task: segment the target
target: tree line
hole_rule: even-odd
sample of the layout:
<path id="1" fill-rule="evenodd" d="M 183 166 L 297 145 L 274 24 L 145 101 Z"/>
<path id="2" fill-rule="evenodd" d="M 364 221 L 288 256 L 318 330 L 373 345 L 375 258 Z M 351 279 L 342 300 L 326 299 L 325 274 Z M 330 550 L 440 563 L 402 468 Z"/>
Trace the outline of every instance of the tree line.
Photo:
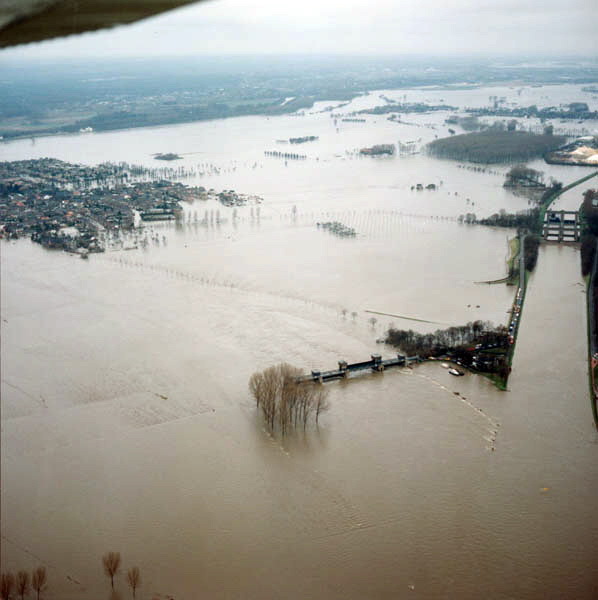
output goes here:
<path id="1" fill-rule="evenodd" d="M 525 210 L 514 213 L 507 213 L 503 208 L 502 210 L 476 222 L 481 225 L 501 227 L 520 228 L 528 230 L 534 230 L 538 221 L 539 213 L 540 212 L 538 206 L 530 209 Z"/>
<path id="2" fill-rule="evenodd" d="M 596 252 L 596 243 L 598 239 L 594 234 L 588 233 L 581 236 L 581 270 L 584 277 L 590 274 L 593 266 L 594 257 Z"/>
<path id="3" fill-rule="evenodd" d="M 328 409 L 327 391 L 323 386 L 310 382 L 302 383 L 298 381 L 302 374 L 301 370 L 286 363 L 282 363 L 259 372 L 254 373 L 249 380 L 249 389 L 256 402 L 256 407 L 261 414 L 265 424 L 270 432 L 278 431 L 284 436 L 290 429 L 302 426 L 304 431 L 311 417 L 317 425 L 320 414 Z"/>
<path id="4" fill-rule="evenodd" d="M 582 222 L 584 229 L 581 241 L 581 267 L 583 276 L 590 274 L 593 265 L 594 257 L 596 250 L 596 242 L 598 238 L 598 209 L 593 203 L 598 200 L 598 189 L 587 189 L 583 195 L 584 200 L 581 208 Z"/>
<path id="5" fill-rule="evenodd" d="M 530 272 L 534 270 L 536 265 L 538 256 L 540 241 L 539 235 L 535 234 L 529 234 L 525 236 L 524 247 L 524 259 L 525 269 Z"/>
<path id="6" fill-rule="evenodd" d="M 33 570 L 30 577 L 28 572 L 24 570 L 18 570 L 16 577 L 10 572 L 2 573 L 0 577 L 0 598 L 3 600 L 10 600 L 15 597 L 13 594 L 13 589 L 17 596 L 22 600 L 33 590 L 36 594 L 37 600 L 39 600 L 42 591 L 46 590 L 47 584 L 47 575 L 45 566 L 39 566 Z"/>
<path id="7" fill-rule="evenodd" d="M 30 577 L 28 572 L 23 570 L 18 571 L 16 577 L 10 572 L 2 573 L 0 577 L 0 596 L 1 600 L 11 600 L 17 598 L 24 600 L 32 589 L 36 594 L 36 600 L 40 600 L 41 593 L 47 589 L 47 574 L 45 566 L 40 566 L 33 570 Z M 121 557 L 119 552 L 108 552 L 102 558 L 102 564 L 104 572 L 110 579 L 111 584 L 111 588 L 114 592 L 114 578 L 118 575 L 121 564 Z M 131 588 L 133 597 L 135 599 L 137 589 L 141 584 L 140 570 L 136 565 L 128 569 L 126 576 L 128 586 Z M 14 591 L 17 595 L 12 595 Z"/>
<path id="8" fill-rule="evenodd" d="M 489 321 L 476 320 L 461 326 L 453 326 L 446 329 L 439 329 L 431 333 L 422 334 L 411 330 L 403 330 L 392 327 L 386 332 L 385 342 L 401 350 L 408 355 L 439 356 L 453 352 L 458 348 L 481 344 L 485 346 L 496 345 L 500 346 L 507 346 L 507 330 L 502 326 L 496 327 Z"/>

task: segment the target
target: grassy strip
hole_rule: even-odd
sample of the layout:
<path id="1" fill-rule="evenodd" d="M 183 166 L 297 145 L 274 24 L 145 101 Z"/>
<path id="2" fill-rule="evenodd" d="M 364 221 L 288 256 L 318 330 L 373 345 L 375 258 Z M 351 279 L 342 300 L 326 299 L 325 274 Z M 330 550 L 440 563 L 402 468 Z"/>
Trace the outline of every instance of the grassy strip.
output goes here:
<path id="1" fill-rule="evenodd" d="M 501 377 L 495 373 L 488 373 L 476 371 L 476 373 L 485 377 L 491 381 L 495 386 L 495 387 L 501 391 L 507 391 L 507 380 Z"/>
<path id="2" fill-rule="evenodd" d="M 515 285 L 517 282 L 518 270 L 515 269 L 515 260 L 519 260 L 519 253 L 521 252 L 519 235 L 509 240 L 510 254 L 508 261 L 507 260 L 508 275 L 506 279 L 508 285 Z"/>

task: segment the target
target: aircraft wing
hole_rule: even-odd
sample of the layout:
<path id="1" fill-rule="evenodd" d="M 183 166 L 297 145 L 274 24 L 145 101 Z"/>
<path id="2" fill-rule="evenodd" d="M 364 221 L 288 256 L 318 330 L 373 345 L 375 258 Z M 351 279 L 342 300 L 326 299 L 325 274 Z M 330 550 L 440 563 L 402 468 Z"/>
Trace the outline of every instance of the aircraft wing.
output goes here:
<path id="1" fill-rule="evenodd" d="M 21 44 L 76 34 L 134 22 L 199 0 L 0 0 L 0 49 Z"/>

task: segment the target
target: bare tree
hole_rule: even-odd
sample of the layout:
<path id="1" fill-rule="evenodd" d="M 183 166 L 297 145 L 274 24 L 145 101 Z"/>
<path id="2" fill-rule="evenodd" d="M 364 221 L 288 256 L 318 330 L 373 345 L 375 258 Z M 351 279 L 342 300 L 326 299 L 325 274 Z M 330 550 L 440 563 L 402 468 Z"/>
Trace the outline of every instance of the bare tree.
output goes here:
<path id="1" fill-rule="evenodd" d="M 323 412 L 328 411 L 330 407 L 328 400 L 328 392 L 329 391 L 322 387 L 316 392 L 315 405 L 315 410 L 316 416 L 315 418 L 316 424 L 318 423 L 320 414 Z"/>
<path id="2" fill-rule="evenodd" d="M 0 577 L 0 597 L 4 600 L 9 600 L 11 595 L 14 584 L 14 577 L 12 573 L 8 572 L 9 573 L 2 573 Z"/>
<path id="3" fill-rule="evenodd" d="M 18 571 L 16 579 L 16 584 L 17 592 L 21 598 L 21 600 L 24 600 L 25 595 L 27 595 L 29 591 L 29 574 L 25 571 Z"/>
<path id="4" fill-rule="evenodd" d="M 110 577 L 112 590 L 114 590 L 114 577 L 118 570 L 119 569 L 121 560 L 120 553 L 116 552 L 109 552 L 103 556 L 102 559 L 104 570 L 106 575 Z"/>
<path id="5" fill-rule="evenodd" d="M 46 587 L 47 577 L 46 570 L 44 566 L 38 566 L 32 573 L 31 583 L 32 587 L 36 592 L 37 596 L 37 600 L 39 600 L 40 594 Z"/>
<path id="6" fill-rule="evenodd" d="M 141 581 L 139 568 L 135 566 L 129 569 L 127 573 L 127 581 L 132 590 L 133 594 L 133 598 L 135 598 L 136 588 L 140 585 Z"/>

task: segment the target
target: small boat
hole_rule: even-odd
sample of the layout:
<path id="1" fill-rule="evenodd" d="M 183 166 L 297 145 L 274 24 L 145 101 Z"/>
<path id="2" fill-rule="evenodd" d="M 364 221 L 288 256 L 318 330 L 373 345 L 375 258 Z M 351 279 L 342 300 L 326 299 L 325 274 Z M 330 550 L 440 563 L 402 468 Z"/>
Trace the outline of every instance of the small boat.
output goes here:
<path id="1" fill-rule="evenodd" d="M 442 368 L 448 369 L 449 368 L 449 364 L 447 363 L 443 363 L 441 364 Z"/>
<path id="2" fill-rule="evenodd" d="M 448 371 L 451 375 L 456 376 L 463 376 L 465 373 L 462 371 L 455 368 L 452 368 Z"/>

